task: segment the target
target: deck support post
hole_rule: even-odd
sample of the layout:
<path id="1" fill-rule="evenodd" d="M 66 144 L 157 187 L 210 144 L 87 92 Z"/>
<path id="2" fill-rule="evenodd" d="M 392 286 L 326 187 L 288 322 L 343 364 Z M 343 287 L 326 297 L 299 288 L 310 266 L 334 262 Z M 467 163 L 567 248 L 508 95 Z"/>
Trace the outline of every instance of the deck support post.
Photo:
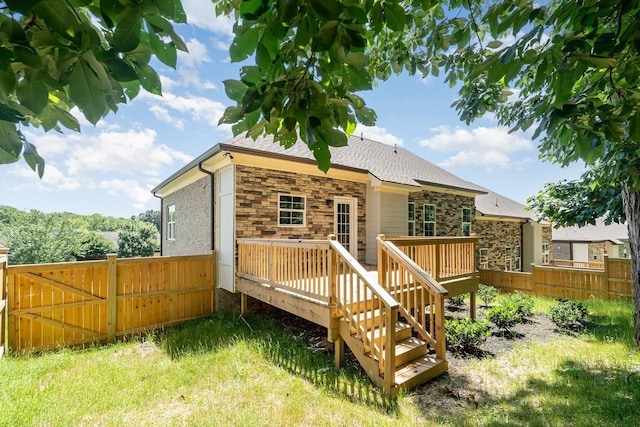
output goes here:
<path id="1" fill-rule="evenodd" d="M 344 344 L 344 340 L 339 335 L 338 337 L 334 342 L 334 347 L 335 367 L 337 368 L 341 368 L 344 364 L 344 357 L 345 353 Z"/>
<path id="2" fill-rule="evenodd" d="M 245 315 L 247 312 L 247 295 L 243 292 L 241 292 L 240 295 L 240 309 L 241 315 Z"/>
<path id="3" fill-rule="evenodd" d="M 476 320 L 477 310 L 477 304 L 476 300 L 477 292 L 473 291 L 474 292 L 470 292 L 470 316 L 472 320 Z"/>

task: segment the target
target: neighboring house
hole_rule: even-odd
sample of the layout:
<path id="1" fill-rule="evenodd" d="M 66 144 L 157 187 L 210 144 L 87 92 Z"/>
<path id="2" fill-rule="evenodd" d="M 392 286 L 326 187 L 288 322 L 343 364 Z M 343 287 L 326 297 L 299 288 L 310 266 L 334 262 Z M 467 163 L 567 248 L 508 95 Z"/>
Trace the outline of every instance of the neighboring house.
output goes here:
<path id="1" fill-rule="evenodd" d="M 484 230 L 485 217 L 476 212 L 476 197 L 488 195 L 489 191 L 454 175 L 404 149 L 352 136 L 347 147 L 332 148 L 332 166 L 327 175 L 320 171 L 312 154 L 303 142 L 286 149 L 267 138 L 251 139 L 239 136 L 213 147 L 158 185 L 152 192 L 162 199 L 162 230 L 161 250 L 163 255 L 182 255 L 206 253 L 212 249 L 218 251 L 220 287 L 234 292 L 235 238 L 254 238 L 323 239 L 333 233 L 360 263 L 377 264 L 376 235 L 467 236 Z M 518 228 L 516 240 L 508 239 L 495 247 L 521 245 L 521 232 Z"/>
<path id="2" fill-rule="evenodd" d="M 548 264 L 551 258 L 551 227 L 549 223 L 536 221 L 534 212 L 529 211 L 521 204 L 487 189 L 485 194 L 481 194 L 476 197 L 476 215 L 475 219 L 476 233 L 479 239 L 477 247 L 477 262 L 478 268 L 511 271 L 531 271 L 531 264 Z"/>
<path id="3" fill-rule="evenodd" d="M 602 219 L 597 219 L 595 225 L 588 225 L 581 227 L 576 226 L 553 229 L 553 245 L 554 259 L 560 260 L 591 261 L 603 262 L 605 253 L 612 258 L 629 258 L 630 254 L 629 249 L 627 225 L 614 223 L 606 225 Z"/>

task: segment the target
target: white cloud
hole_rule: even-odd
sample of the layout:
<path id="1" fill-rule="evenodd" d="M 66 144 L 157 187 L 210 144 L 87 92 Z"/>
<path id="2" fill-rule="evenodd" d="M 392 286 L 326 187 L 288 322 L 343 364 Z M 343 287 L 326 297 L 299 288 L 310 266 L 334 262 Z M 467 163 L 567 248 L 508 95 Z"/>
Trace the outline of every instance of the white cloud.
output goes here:
<path id="1" fill-rule="evenodd" d="M 212 1 L 200 0 L 183 0 L 182 4 L 187 16 L 188 23 L 198 27 L 215 33 L 219 35 L 227 36 L 231 37 L 233 26 L 233 20 L 223 16 L 216 16 L 215 7 Z"/>
<path id="2" fill-rule="evenodd" d="M 388 132 L 385 128 L 378 126 L 370 126 L 358 125 L 353 135 L 358 136 L 362 136 L 369 139 L 389 145 L 394 145 L 403 146 L 403 140 Z"/>
<path id="3" fill-rule="evenodd" d="M 152 187 L 144 187 L 135 179 L 126 180 L 114 179 L 110 180 L 104 180 L 99 183 L 99 188 L 106 190 L 108 194 L 117 197 L 124 195 L 131 200 L 133 208 L 139 211 L 144 210 L 149 203 L 155 198 L 150 191 Z"/>
<path id="4" fill-rule="evenodd" d="M 167 109 L 159 105 L 152 105 L 148 110 L 160 121 L 171 124 L 178 129 L 183 130 L 184 128 L 184 123 L 183 121 L 172 116 Z"/>
<path id="5" fill-rule="evenodd" d="M 178 64 L 184 67 L 190 68 L 194 68 L 198 66 L 203 63 L 211 61 L 207 53 L 207 49 L 205 45 L 196 39 L 192 38 L 186 42 L 188 52 L 178 51 Z"/>
<path id="6" fill-rule="evenodd" d="M 163 144 L 155 144 L 156 132 L 149 129 L 143 129 L 138 131 L 131 130 L 126 132 L 103 132 L 96 136 L 84 136 L 82 143 L 75 144 L 65 163 L 69 175 L 79 177 L 86 177 L 96 173 L 109 173 L 113 172 L 129 174 L 157 175 L 162 166 L 171 164 L 176 160 L 184 162 L 188 161 L 192 158 Z"/>
<path id="7" fill-rule="evenodd" d="M 37 174 L 27 167 L 22 162 L 12 166 L 8 173 L 20 179 L 20 184 L 5 187 L 12 191 L 21 191 L 37 189 L 38 190 L 51 190 L 55 191 L 68 190 L 75 190 L 85 186 L 90 186 L 89 182 L 81 182 L 74 177 L 67 176 L 53 164 L 45 164 L 45 175 L 40 179 Z"/>
<path id="8" fill-rule="evenodd" d="M 421 140 L 419 145 L 441 152 L 457 152 L 439 164 L 444 167 L 457 168 L 472 165 L 480 165 L 489 168 L 497 166 L 505 168 L 514 166 L 512 156 L 517 152 L 534 150 L 533 144 L 518 133 L 509 133 L 507 128 L 501 127 L 481 127 L 474 129 L 463 129 L 459 128 L 454 130 L 442 126 L 431 130 L 437 133 L 431 138 Z"/>

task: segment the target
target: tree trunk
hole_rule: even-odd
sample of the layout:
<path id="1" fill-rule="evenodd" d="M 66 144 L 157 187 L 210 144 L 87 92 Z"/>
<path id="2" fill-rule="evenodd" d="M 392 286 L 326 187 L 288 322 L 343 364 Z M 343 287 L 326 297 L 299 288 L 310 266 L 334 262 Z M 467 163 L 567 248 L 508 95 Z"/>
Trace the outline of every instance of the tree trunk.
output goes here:
<path id="1" fill-rule="evenodd" d="M 623 187 L 622 194 L 628 228 L 632 273 L 634 308 L 634 340 L 636 347 L 640 347 L 640 190 L 631 191 L 626 183 Z"/>

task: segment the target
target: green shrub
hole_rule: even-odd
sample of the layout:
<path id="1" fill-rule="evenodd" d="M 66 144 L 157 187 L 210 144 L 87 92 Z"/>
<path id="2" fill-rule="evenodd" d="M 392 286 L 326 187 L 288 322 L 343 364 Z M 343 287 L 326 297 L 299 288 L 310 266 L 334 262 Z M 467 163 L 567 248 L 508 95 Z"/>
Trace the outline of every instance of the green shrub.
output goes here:
<path id="1" fill-rule="evenodd" d="M 470 352 L 481 344 L 486 341 L 487 337 L 491 335 L 491 330 L 488 322 L 484 321 L 477 321 L 467 318 L 452 318 L 445 321 L 445 334 L 447 344 L 452 351 Z"/>
<path id="2" fill-rule="evenodd" d="M 571 301 L 564 299 L 560 299 L 556 305 L 551 307 L 548 313 L 548 316 L 552 322 L 562 329 L 566 329 L 577 326 L 583 321 L 587 314 L 587 310 L 583 303 Z"/>
<path id="3" fill-rule="evenodd" d="M 493 307 L 488 310 L 485 315 L 490 322 L 496 325 L 496 327 L 504 331 L 509 331 L 512 327 L 521 322 L 523 318 L 516 305 L 509 300 L 505 300 L 499 305 Z"/>
<path id="4" fill-rule="evenodd" d="M 459 295 L 454 297 L 448 298 L 448 300 L 449 304 L 455 307 L 460 307 L 464 304 L 464 300 L 465 296 L 463 293 L 463 295 Z"/>
<path id="5" fill-rule="evenodd" d="M 534 302 L 532 296 L 518 292 L 515 292 L 508 297 L 509 302 L 514 305 L 521 316 L 521 318 L 527 317 L 532 315 L 533 313 Z"/>
<path id="6" fill-rule="evenodd" d="M 495 287 L 482 284 L 479 285 L 478 294 L 479 298 L 484 302 L 485 306 L 489 306 L 496 298 L 498 293 L 497 289 Z"/>

